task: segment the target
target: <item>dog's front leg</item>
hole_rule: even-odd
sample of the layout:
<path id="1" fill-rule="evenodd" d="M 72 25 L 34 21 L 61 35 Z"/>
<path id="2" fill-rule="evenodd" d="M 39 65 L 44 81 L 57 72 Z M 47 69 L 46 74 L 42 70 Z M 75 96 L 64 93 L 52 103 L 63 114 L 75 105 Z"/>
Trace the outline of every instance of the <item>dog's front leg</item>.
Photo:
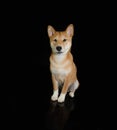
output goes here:
<path id="1" fill-rule="evenodd" d="M 58 102 L 62 103 L 63 102 L 64 102 L 66 94 L 68 89 L 69 83 L 69 79 L 66 77 L 62 90 L 60 95 L 58 99 Z"/>
<path id="2" fill-rule="evenodd" d="M 56 101 L 58 98 L 58 82 L 56 80 L 54 75 L 52 73 L 52 77 L 53 89 L 53 95 L 51 96 L 51 100 L 54 101 Z"/>

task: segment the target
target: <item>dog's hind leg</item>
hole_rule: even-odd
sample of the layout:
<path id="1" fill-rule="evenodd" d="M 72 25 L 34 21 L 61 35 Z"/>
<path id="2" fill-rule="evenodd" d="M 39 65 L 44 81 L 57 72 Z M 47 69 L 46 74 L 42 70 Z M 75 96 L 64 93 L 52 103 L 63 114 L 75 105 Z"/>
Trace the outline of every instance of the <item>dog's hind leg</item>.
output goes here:
<path id="1" fill-rule="evenodd" d="M 79 86 L 79 83 L 77 79 L 70 87 L 69 90 L 69 95 L 70 97 L 74 97 L 74 94 L 76 90 Z"/>

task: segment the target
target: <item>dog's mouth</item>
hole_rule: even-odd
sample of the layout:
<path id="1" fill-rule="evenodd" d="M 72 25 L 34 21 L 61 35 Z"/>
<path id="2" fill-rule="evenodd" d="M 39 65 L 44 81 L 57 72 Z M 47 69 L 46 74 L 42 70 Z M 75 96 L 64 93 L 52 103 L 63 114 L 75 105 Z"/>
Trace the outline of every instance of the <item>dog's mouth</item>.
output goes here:
<path id="1" fill-rule="evenodd" d="M 64 52 L 59 51 L 57 52 L 56 53 L 56 54 L 60 54 Z"/>

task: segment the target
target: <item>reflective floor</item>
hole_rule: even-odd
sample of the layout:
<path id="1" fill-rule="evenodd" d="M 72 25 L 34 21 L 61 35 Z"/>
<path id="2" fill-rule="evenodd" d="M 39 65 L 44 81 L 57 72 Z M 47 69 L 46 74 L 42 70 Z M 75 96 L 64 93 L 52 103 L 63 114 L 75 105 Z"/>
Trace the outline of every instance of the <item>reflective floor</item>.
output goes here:
<path id="1" fill-rule="evenodd" d="M 76 92 L 74 98 L 70 98 L 67 94 L 66 99 L 64 103 L 52 102 L 50 99 L 52 93 L 52 89 L 51 76 L 49 71 L 47 67 L 45 70 L 43 66 L 40 70 L 37 65 L 33 65 L 33 67 L 32 71 L 33 71 L 29 77 L 30 78 L 25 80 L 28 82 L 31 82 L 26 85 L 24 82 L 24 86 L 18 87 L 17 91 L 19 90 L 18 94 L 14 92 L 14 95 L 10 95 L 8 96 L 8 100 L 9 122 L 11 121 L 9 128 L 15 129 L 18 128 L 26 128 L 44 130 L 86 130 L 90 129 L 91 130 L 102 130 L 100 120 L 98 120 L 99 116 L 91 111 L 90 108 L 90 102 L 88 107 L 84 101 L 83 103 L 81 90 L 82 84 Z M 25 77 L 24 75 L 23 78 Z"/>

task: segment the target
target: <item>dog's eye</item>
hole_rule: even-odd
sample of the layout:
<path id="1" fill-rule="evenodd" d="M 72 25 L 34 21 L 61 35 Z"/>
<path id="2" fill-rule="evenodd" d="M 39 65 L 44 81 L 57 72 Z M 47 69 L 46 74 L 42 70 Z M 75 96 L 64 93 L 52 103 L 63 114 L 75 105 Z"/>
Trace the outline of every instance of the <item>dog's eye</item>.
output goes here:
<path id="1" fill-rule="evenodd" d="M 54 39 L 55 42 L 57 42 L 57 39 Z"/>
<path id="2" fill-rule="evenodd" d="M 68 39 L 63 39 L 63 43 L 64 42 Z"/>

